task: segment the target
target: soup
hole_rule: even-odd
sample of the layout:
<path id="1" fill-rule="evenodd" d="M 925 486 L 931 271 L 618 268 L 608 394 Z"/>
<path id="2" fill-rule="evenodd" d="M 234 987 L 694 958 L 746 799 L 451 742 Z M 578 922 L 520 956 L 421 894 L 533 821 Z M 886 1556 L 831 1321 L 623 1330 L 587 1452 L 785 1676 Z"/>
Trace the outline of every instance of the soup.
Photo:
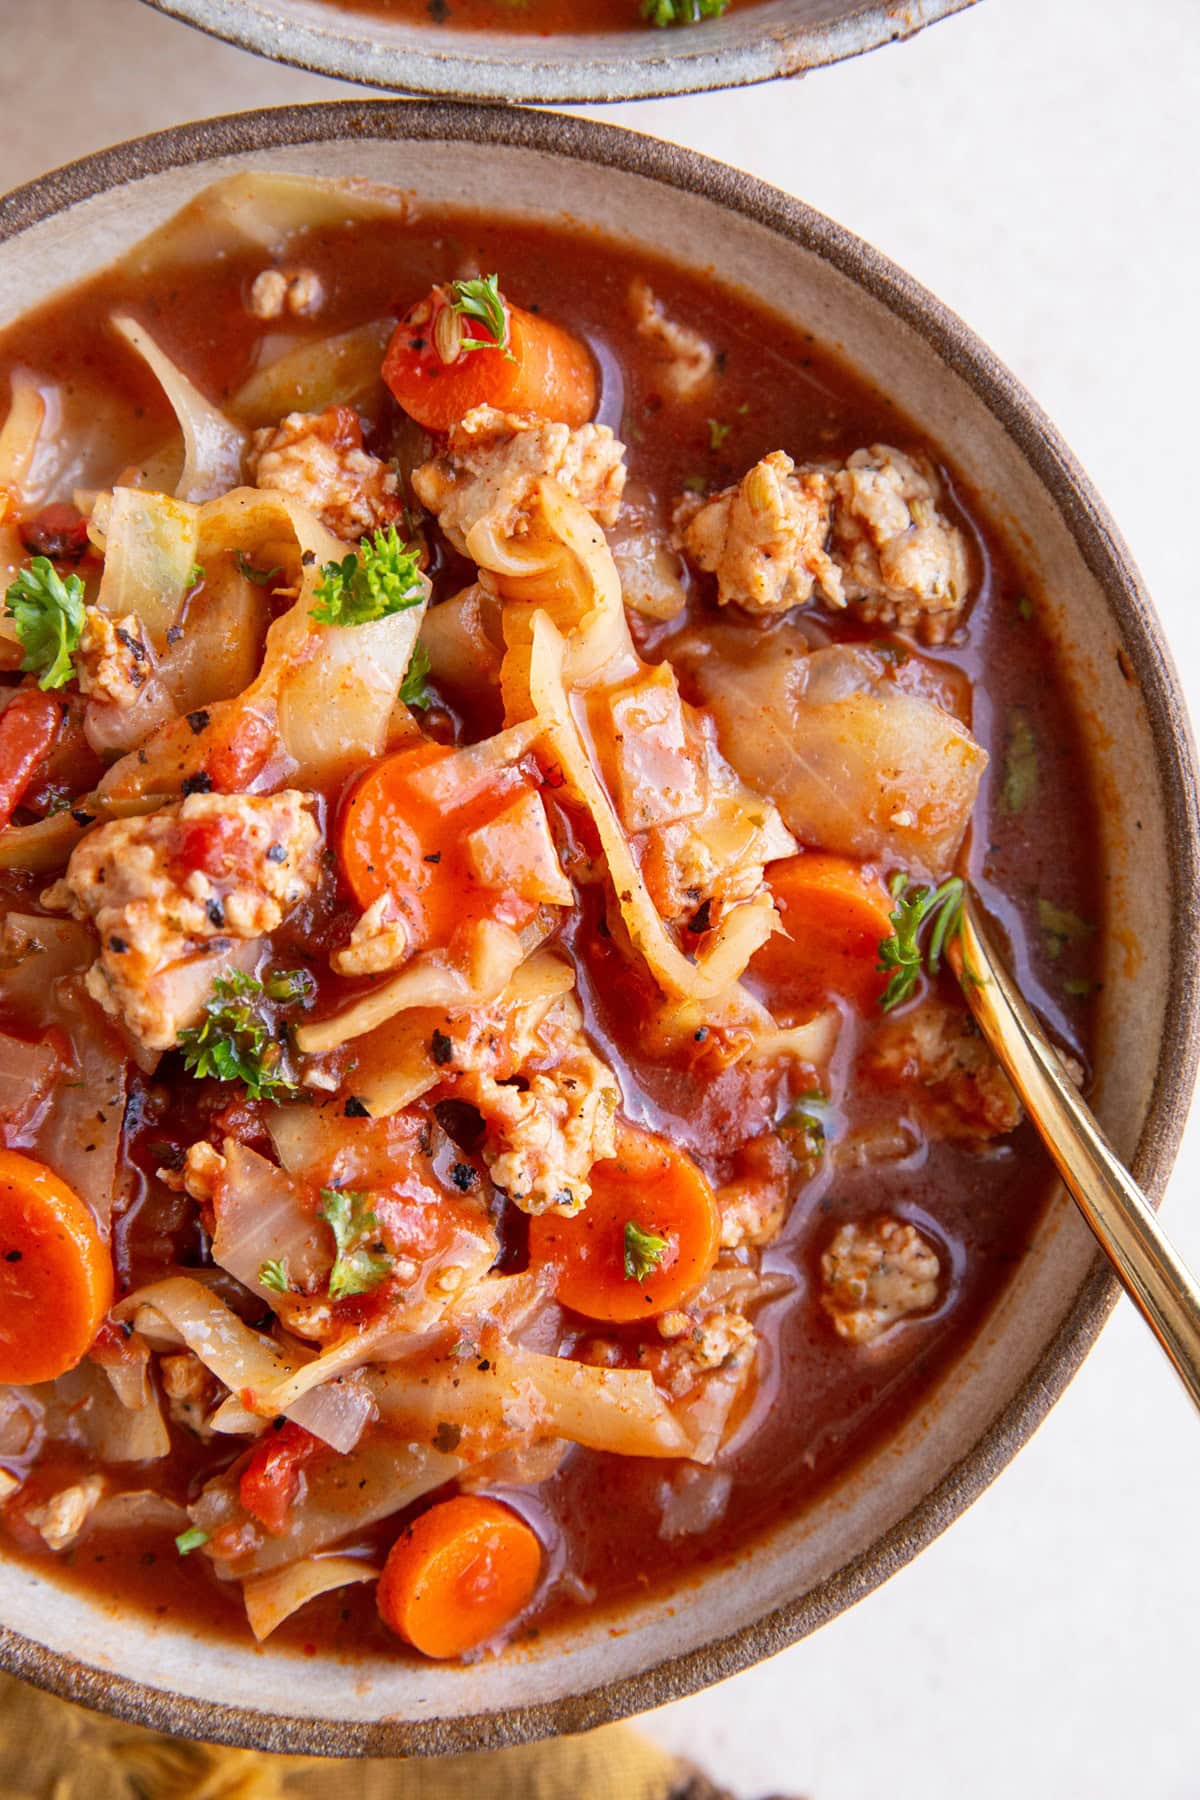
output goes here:
<path id="1" fill-rule="evenodd" d="M 330 9 L 418 25 L 519 33 L 524 35 L 581 34 L 624 31 L 644 27 L 671 29 L 697 25 L 740 9 L 754 0 L 584 0 L 580 5 L 568 5 L 565 0 L 325 0 Z"/>
<path id="2" fill-rule="evenodd" d="M 948 971 L 964 873 L 1007 934 L 1021 978 L 1084 1079 L 1101 914 L 1088 767 L 1035 594 L 920 426 L 816 343 L 803 321 L 587 230 L 440 212 L 365 189 L 263 176 L 218 185 L 117 266 L 10 327 L 0 342 L 4 703 L 0 718 L 0 1515 L 5 1553 L 128 1605 L 307 1651 L 469 1657 L 729 1556 L 809 1500 L 919 1405 L 1016 1270 L 1051 1183 L 1048 1164 Z"/>

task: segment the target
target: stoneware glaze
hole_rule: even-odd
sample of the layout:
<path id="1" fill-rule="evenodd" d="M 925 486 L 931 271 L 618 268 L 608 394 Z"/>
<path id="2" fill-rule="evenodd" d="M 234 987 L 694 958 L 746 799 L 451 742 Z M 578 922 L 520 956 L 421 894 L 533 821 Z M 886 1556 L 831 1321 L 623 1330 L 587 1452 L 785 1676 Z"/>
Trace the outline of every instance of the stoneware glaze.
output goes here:
<path id="1" fill-rule="evenodd" d="M 1123 932 L 1107 941 L 1094 1104 L 1116 1146 L 1154 1197 L 1162 1194 L 1184 1122 L 1196 1064 L 1200 891 L 1195 777 L 1188 726 L 1175 674 L 1135 568 L 1086 478 L 1038 407 L 959 320 L 877 252 L 802 204 L 742 174 L 639 135 L 556 116 L 379 101 L 264 112 L 183 127 L 106 152 L 48 176 L 0 201 L 0 323 L 115 256 L 216 178 L 247 168 L 372 178 L 439 202 L 591 222 L 608 232 L 710 267 L 805 323 L 900 405 L 973 485 L 1063 639 L 1099 778 L 1110 910 Z M 324 1754 L 438 1753 L 574 1731 L 693 1691 L 779 1650 L 855 1603 L 922 1548 L 979 1494 L 1032 1432 L 1077 1369 L 1114 1301 L 1114 1284 L 1069 1203 L 1053 1202 L 1013 1283 L 969 1348 L 898 1435 L 872 1453 L 805 1515 L 781 1526 L 730 1566 L 704 1570 L 679 1591 L 642 1600 L 615 1620 L 581 1613 L 576 1627 L 470 1668 L 382 1659 L 349 1667 L 201 1640 L 56 1587 L 27 1568 L 0 1562 L 0 1664 L 72 1698 L 187 1736 Z"/>
<path id="2" fill-rule="evenodd" d="M 724 88 L 795 75 L 910 37 L 927 25 L 974 4 L 974 0 L 765 0 L 728 16 L 683 29 L 655 30 L 636 18 L 636 0 L 629 0 L 633 25 L 627 31 L 577 34 L 468 30 L 414 24 L 302 0 L 146 0 L 162 12 L 248 50 L 315 72 L 390 90 L 439 97 L 524 103 L 610 102 Z"/>

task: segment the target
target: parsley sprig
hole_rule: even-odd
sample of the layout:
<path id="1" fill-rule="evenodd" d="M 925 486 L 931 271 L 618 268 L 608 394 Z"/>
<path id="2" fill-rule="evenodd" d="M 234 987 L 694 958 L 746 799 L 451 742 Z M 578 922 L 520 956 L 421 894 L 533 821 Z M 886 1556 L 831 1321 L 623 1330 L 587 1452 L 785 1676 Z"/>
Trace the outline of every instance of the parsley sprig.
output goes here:
<path id="1" fill-rule="evenodd" d="M 646 1281 L 660 1265 L 668 1249 L 667 1239 L 653 1232 L 644 1230 L 632 1220 L 627 1220 L 624 1227 L 623 1244 L 623 1256 L 624 1278 L 642 1283 Z"/>
<path id="2" fill-rule="evenodd" d="M 435 696 L 428 686 L 427 681 L 431 668 L 429 653 L 424 644 L 418 641 L 414 648 L 405 676 L 399 690 L 398 697 L 401 702 L 414 710 L 426 710 L 434 704 Z"/>
<path id="3" fill-rule="evenodd" d="M 393 1259 L 382 1243 L 363 1244 L 363 1240 L 378 1229 L 378 1221 L 366 1194 L 339 1188 L 322 1188 L 318 1216 L 330 1225 L 336 1242 L 337 1254 L 329 1277 L 329 1297 L 335 1301 L 372 1291 L 385 1279 L 392 1269 Z"/>
<path id="4" fill-rule="evenodd" d="M 78 647 L 85 619 L 84 588 L 79 576 L 73 573 L 63 579 L 48 558 L 39 555 L 19 571 L 6 593 L 6 614 L 15 621 L 16 633 L 24 651 L 21 670 L 39 675 L 39 687 L 44 690 L 61 687 L 73 678 L 72 654 Z"/>
<path id="5" fill-rule="evenodd" d="M 726 9 L 729 0 L 643 0 L 641 11 L 643 18 L 658 28 L 690 25 L 711 17 L 720 17 Z"/>
<path id="6" fill-rule="evenodd" d="M 893 933 L 879 944 L 878 970 L 891 976 L 880 1003 L 887 1012 L 910 997 L 923 966 L 936 975 L 947 944 L 960 930 L 965 893 L 963 879 L 952 876 L 937 887 L 917 886 L 908 895 L 908 876 L 896 874 L 889 886 L 896 905 L 890 916 Z M 922 951 L 921 932 L 932 921 L 927 947 Z"/>
<path id="7" fill-rule="evenodd" d="M 197 1077 L 242 1082 L 250 1098 L 276 1100 L 296 1093 L 296 1087 L 281 1069 L 282 1052 L 272 1033 L 263 1005 L 266 998 L 294 999 L 310 979 L 301 971 L 271 977 L 267 987 L 255 977 L 236 970 L 230 976 L 216 978 L 200 1024 L 180 1030 L 178 1038 L 186 1069 Z"/>
<path id="8" fill-rule="evenodd" d="M 357 553 L 352 552 L 340 562 L 325 563 L 314 596 L 318 603 L 311 611 L 311 617 L 326 625 L 357 626 L 377 620 L 419 604 L 423 596 L 418 563 L 419 553 L 404 544 L 394 526 L 362 540 Z"/>
<path id="9" fill-rule="evenodd" d="M 464 319 L 474 319 L 485 325 L 491 336 L 486 338 L 463 336 L 461 350 L 500 349 L 508 361 L 516 361 L 509 345 L 509 322 L 507 309 L 498 289 L 498 274 L 479 278 L 455 281 L 450 284 L 452 296 L 451 310 Z"/>
<path id="10" fill-rule="evenodd" d="M 290 1292 L 290 1282 L 287 1259 L 269 1259 L 263 1262 L 258 1271 L 257 1279 L 262 1286 L 277 1293 L 284 1294 Z"/>

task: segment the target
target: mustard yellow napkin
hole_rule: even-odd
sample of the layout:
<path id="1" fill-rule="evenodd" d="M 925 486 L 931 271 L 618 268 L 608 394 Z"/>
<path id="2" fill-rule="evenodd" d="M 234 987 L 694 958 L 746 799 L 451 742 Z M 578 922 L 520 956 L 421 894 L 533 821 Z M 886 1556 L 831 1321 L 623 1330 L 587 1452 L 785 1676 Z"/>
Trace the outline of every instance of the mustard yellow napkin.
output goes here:
<path id="1" fill-rule="evenodd" d="M 429 1760 L 365 1760 L 349 1762 L 283 1757 L 183 1742 L 97 1715 L 0 1675 L 0 1795 L 5 1800 L 724 1800 L 712 1785 L 627 1726 L 613 1725 L 589 1734 L 499 1752 Z"/>

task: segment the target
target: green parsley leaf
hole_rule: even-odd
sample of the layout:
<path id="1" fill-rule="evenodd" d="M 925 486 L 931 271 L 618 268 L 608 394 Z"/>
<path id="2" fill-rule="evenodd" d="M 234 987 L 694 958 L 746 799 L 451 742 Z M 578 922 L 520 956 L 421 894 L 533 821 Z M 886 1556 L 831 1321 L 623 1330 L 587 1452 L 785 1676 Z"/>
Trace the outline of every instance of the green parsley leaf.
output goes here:
<path id="1" fill-rule="evenodd" d="M 1048 956 L 1053 960 L 1057 960 L 1068 946 L 1092 935 L 1094 926 L 1069 909 L 1062 908 L 1039 896 L 1037 903 L 1038 920 L 1042 931 Z"/>
<path id="2" fill-rule="evenodd" d="M 812 1171 L 825 1153 L 828 1135 L 826 1127 L 830 1109 L 829 1098 L 819 1090 L 811 1090 L 796 1097 L 776 1128 L 777 1134 L 791 1140 L 800 1160 Z"/>
<path id="3" fill-rule="evenodd" d="M 237 970 L 228 977 L 217 977 L 201 1024 L 181 1030 L 176 1037 L 183 1052 L 185 1068 L 198 1078 L 242 1081 L 250 1098 L 276 1100 L 296 1093 L 295 1085 L 278 1071 L 282 1054 L 270 1031 L 261 1003 L 265 996 L 263 985 L 254 977 Z"/>
<path id="4" fill-rule="evenodd" d="M 235 552 L 235 561 L 239 573 L 254 584 L 265 587 L 271 583 L 283 572 L 282 565 L 276 565 L 267 570 L 252 565 L 242 550 Z"/>
<path id="5" fill-rule="evenodd" d="M 1038 784 L 1039 766 L 1037 742 L 1024 708 L 1014 707 L 1008 710 L 1004 773 L 1000 797 L 1001 809 L 1008 814 L 1016 814 L 1025 810 L 1035 796 Z"/>
<path id="6" fill-rule="evenodd" d="M 281 1004 L 309 1003 L 315 993 L 316 985 L 314 977 L 307 970 L 298 969 L 285 971 L 276 971 L 268 975 L 263 989 L 269 999 Z"/>
<path id="7" fill-rule="evenodd" d="M 1028 622 L 1034 617 L 1034 609 L 1032 601 L 1023 593 L 1015 602 L 1017 614 L 1023 622 Z"/>
<path id="8" fill-rule="evenodd" d="M 731 425 L 710 417 L 707 421 L 711 451 L 715 453 L 721 450 L 732 429 Z"/>
<path id="9" fill-rule="evenodd" d="M 889 885 L 897 906 L 889 916 L 894 932 L 879 944 L 878 970 L 892 975 L 879 1004 L 888 1012 L 910 996 L 923 966 L 936 975 L 946 944 L 960 929 L 965 885 L 959 877 L 949 878 L 935 889 L 919 885 L 907 899 L 908 877 L 898 873 Z M 932 928 L 927 949 L 923 954 L 920 941 L 921 930 L 932 920 Z"/>
<path id="10" fill-rule="evenodd" d="M 178 1553 L 182 1556 L 186 1556 L 209 1541 L 210 1534 L 201 1528 L 193 1526 L 176 1536 L 175 1542 Z"/>
<path id="11" fill-rule="evenodd" d="M 421 603 L 423 592 L 418 565 L 418 552 L 403 544 L 394 526 L 362 540 L 358 553 L 350 553 L 342 562 L 324 564 L 321 581 L 314 592 L 318 605 L 312 609 L 311 616 L 322 623 L 335 626 L 356 626 L 374 621 Z"/>
<path id="12" fill-rule="evenodd" d="M 72 653 L 77 649 L 84 624 L 84 587 L 78 575 L 71 573 L 64 582 L 48 558 L 38 555 L 21 570 L 6 591 L 6 614 L 15 621 L 16 633 L 25 654 L 20 665 L 21 671 L 39 674 L 39 687 L 44 690 L 61 687 L 73 678 Z"/>
<path id="13" fill-rule="evenodd" d="M 206 572 L 205 566 L 194 561 L 188 574 L 187 585 L 189 591 L 195 589 L 205 580 Z"/>
<path id="14" fill-rule="evenodd" d="M 624 1279 L 643 1282 L 653 1274 L 663 1260 L 668 1248 L 667 1240 L 652 1232 L 644 1231 L 632 1220 L 627 1220 L 624 1227 L 623 1250 Z"/>
<path id="15" fill-rule="evenodd" d="M 641 12 L 643 18 L 656 27 L 661 28 L 690 25 L 707 18 L 720 17 L 726 9 L 729 0 L 642 0 Z"/>
<path id="16" fill-rule="evenodd" d="M 498 274 L 493 274 L 485 277 L 451 282 L 451 310 L 460 317 L 479 320 L 492 335 L 486 338 L 464 336 L 461 341 L 461 350 L 500 349 L 507 360 L 516 361 L 509 346 L 509 323 L 507 309 L 498 289 Z"/>
<path id="17" fill-rule="evenodd" d="M 426 684 L 431 666 L 429 655 L 425 645 L 418 640 L 415 646 L 403 681 L 400 687 L 398 697 L 402 703 L 416 710 L 425 710 L 434 704 L 435 696 Z"/>
<path id="18" fill-rule="evenodd" d="M 322 1188 L 318 1216 L 330 1225 L 335 1237 L 337 1254 L 329 1279 L 329 1297 L 335 1301 L 371 1291 L 388 1276 L 394 1260 L 381 1244 L 363 1247 L 361 1240 L 378 1227 L 378 1218 L 370 1208 L 367 1194 L 336 1188 Z"/>
<path id="19" fill-rule="evenodd" d="M 1099 988 L 1099 984 L 1090 980 L 1079 978 L 1072 978 L 1063 982 L 1063 991 L 1072 998 L 1083 998 L 1088 997 Z"/>
<path id="20" fill-rule="evenodd" d="M 268 1259 L 259 1268 L 257 1278 L 261 1285 L 273 1291 L 283 1294 L 291 1291 L 286 1258 L 281 1259 Z"/>

